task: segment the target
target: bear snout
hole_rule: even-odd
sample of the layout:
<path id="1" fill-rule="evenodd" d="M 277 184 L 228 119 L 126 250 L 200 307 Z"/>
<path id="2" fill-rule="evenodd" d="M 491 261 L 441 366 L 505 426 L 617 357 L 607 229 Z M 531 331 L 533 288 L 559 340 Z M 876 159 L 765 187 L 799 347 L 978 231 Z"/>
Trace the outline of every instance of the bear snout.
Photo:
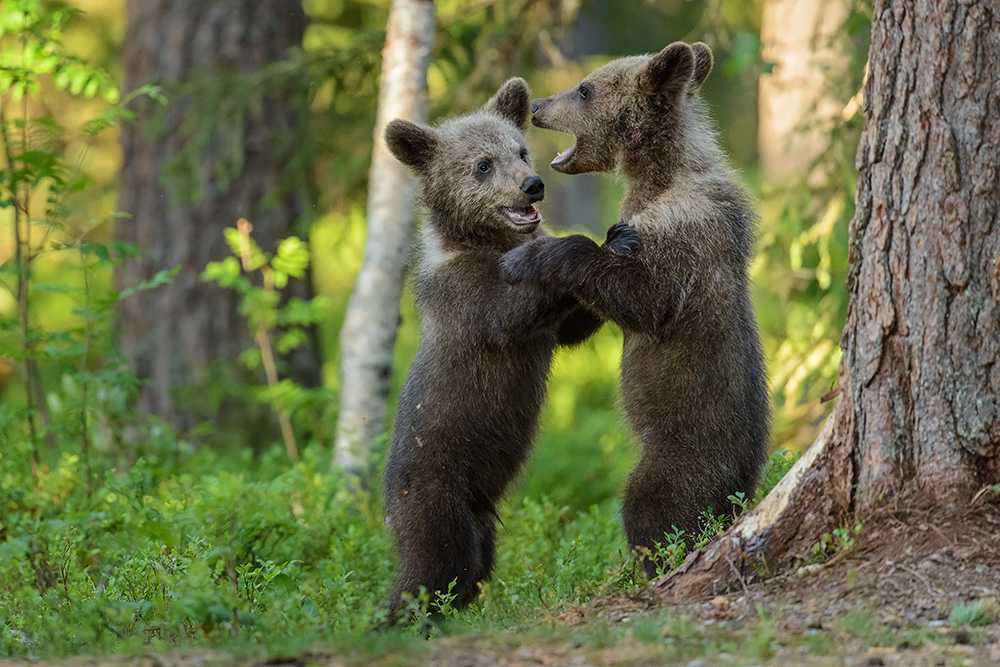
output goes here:
<path id="1" fill-rule="evenodd" d="M 546 107 L 551 98 L 540 98 L 532 101 L 529 106 L 532 113 L 531 122 L 534 126 L 545 129 L 550 129 L 544 120 L 544 118 Z"/>
<path id="2" fill-rule="evenodd" d="M 520 188 L 522 192 L 531 198 L 532 203 L 542 200 L 544 197 L 544 184 L 540 177 L 536 176 L 531 176 L 523 181 Z"/>

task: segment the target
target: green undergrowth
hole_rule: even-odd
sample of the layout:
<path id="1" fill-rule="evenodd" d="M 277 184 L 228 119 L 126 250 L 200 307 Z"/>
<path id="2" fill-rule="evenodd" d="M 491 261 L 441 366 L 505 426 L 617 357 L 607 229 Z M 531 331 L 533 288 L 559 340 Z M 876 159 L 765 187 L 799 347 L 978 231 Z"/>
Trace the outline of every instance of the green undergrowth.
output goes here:
<path id="1" fill-rule="evenodd" d="M 255 462 L 249 455 L 227 458 L 164 438 L 163 452 L 150 447 L 133 465 L 104 469 L 95 463 L 93 474 L 99 481 L 89 493 L 79 458 L 69 454 L 40 469 L 37 494 L 23 474 L 16 448 L 0 450 L 0 654 L 11 656 L 57 656 L 75 653 L 161 651 L 203 647 L 300 645 L 304 642 L 351 638 L 380 651 L 384 640 L 364 639 L 380 618 L 397 560 L 377 495 L 344 493 L 323 449 L 309 448 L 301 461 L 288 465 L 279 449 Z M 429 627 L 432 634 L 456 634 L 550 623 L 568 605 L 584 602 L 597 595 L 644 584 L 622 537 L 618 505 L 613 498 L 580 510 L 545 498 L 519 495 L 503 508 L 496 573 L 475 604 L 462 612 L 444 607 Z M 415 637 L 423 630 L 415 625 L 401 632 Z"/>

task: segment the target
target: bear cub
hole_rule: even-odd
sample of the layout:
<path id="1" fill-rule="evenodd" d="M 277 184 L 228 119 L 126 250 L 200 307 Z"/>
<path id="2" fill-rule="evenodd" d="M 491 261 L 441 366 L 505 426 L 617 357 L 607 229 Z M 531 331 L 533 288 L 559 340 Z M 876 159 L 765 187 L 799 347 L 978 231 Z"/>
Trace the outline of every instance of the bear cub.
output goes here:
<path id="1" fill-rule="evenodd" d="M 403 593 L 416 597 L 423 586 L 432 594 L 451 591 L 455 608 L 469 604 L 493 569 L 498 503 L 528 457 L 537 428 L 554 346 L 580 343 L 600 327 L 602 321 L 584 309 L 567 293 L 535 284 L 510 285 L 500 278 L 499 259 L 505 252 L 546 234 L 538 227 L 542 217 L 533 205 L 544 197 L 544 185 L 531 166 L 523 132 L 529 115 L 530 90 L 521 78 L 509 80 L 481 110 L 443 122 L 433 129 L 396 119 L 386 127 L 385 138 L 391 153 L 414 172 L 424 213 L 423 254 L 413 277 L 422 318 L 419 348 L 404 384 L 396 413 L 392 442 L 384 474 L 387 526 L 395 535 L 402 562 L 389 599 L 389 625 L 398 621 L 404 608 Z M 634 246 L 636 233 L 617 225 L 609 235 L 612 248 L 601 252 L 628 253 Z"/>
<path id="2" fill-rule="evenodd" d="M 701 512 L 728 513 L 731 495 L 740 492 L 752 499 L 769 444 L 770 408 L 762 351 L 750 294 L 749 265 L 756 219 L 747 194 L 727 165 L 698 90 L 712 68 L 712 53 L 706 45 L 676 42 L 655 55 L 621 58 L 602 66 L 566 92 L 532 101 L 533 125 L 575 135 L 576 142 L 553 160 L 551 166 L 560 173 L 614 172 L 623 176 L 627 185 L 621 219 L 638 232 L 643 248 L 632 256 L 609 258 L 593 241 L 581 236 L 537 239 L 510 252 L 502 261 L 506 280 L 570 291 L 588 309 L 619 324 L 625 334 L 620 381 L 625 415 L 642 446 L 641 459 L 629 477 L 623 501 L 623 522 L 630 547 L 651 553 L 676 528 L 683 530 L 689 544 L 701 529 Z M 654 577 L 659 563 L 652 557 L 643 562 L 647 576 Z"/>

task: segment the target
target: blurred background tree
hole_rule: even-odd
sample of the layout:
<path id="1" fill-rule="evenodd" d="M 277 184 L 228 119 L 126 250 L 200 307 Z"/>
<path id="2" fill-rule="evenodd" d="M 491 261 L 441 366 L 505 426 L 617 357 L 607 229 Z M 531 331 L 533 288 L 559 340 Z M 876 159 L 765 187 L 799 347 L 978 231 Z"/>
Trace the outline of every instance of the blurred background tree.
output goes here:
<path id="1" fill-rule="evenodd" d="M 197 281 L 203 266 L 229 254 L 220 230 L 247 216 L 264 248 L 290 233 L 311 237 L 312 289 L 331 303 L 330 317 L 282 368 L 282 375 L 304 385 L 319 381 L 335 396 L 341 390 L 339 331 L 365 246 L 366 194 L 389 0 L 306 0 L 301 3 L 202 2 L 71 0 L 82 11 L 66 27 L 67 48 L 123 77 L 125 90 L 148 80 L 161 82 L 168 104 L 142 106 L 136 127 L 123 130 L 120 149 L 113 138 L 99 140 L 80 166 L 99 186 L 72 200 L 72 215 L 86 220 L 116 205 L 132 218 L 100 223 L 90 233 L 93 239 L 119 238 L 137 243 L 145 254 L 115 277 L 119 287 L 148 275 L 156 267 L 182 266 L 174 283 L 121 310 L 120 345 L 144 379 L 143 406 L 186 429 L 206 419 L 221 426 L 207 442 L 244 447 L 249 433 L 260 447 L 281 442 L 262 411 L 245 410 L 247 387 L 264 379 L 239 372 L 232 361 L 253 342 L 237 312 L 237 297 Z M 777 405 L 774 446 L 797 450 L 809 444 L 830 406 L 818 400 L 835 385 L 839 337 L 845 314 L 846 223 L 853 212 L 854 158 L 860 126 L 857 101 L 867 49 L 870 3 L 865 0 L 796 3 L 791 0 L 626 2 L 622 0 L 440 0 L 428 76 L 428 120 L 477 107 L 509 76 L 524 76 L 539 97 L 564 90 L 593 68 L 616 56 L 655 51 L 673 40 L 705 41 L 714 49 L 717 66 L 702 89 L 730 157 L 760 201 L 761 225 L 754 291 Z M 590 343 L 557 356 L 539 446 L 520 493 L 581 507 L 615 496 L 634 454 L 615 405 L 620 332 L 608 325 Z M 545 165 L 567 142 L 558 133 L 529 131 L 529 143 L 548 191 L 543 213 L 551 228 L 599 231 L 618 219 L 621 188 L 612 178 L 563 178 Z M 418 331 L 412 296 L 404 290 L 399 331 L 393 354 L 388 415 L 415 349 Z M 338 412 L 335 398 L 291 417 L 303 443 L 331 448 Z M 95 114 L 101 101 L 76 102 L 48 91 L 28 107 L 66 121 Z M 55 328 L 76 321 L 54 295 L 39 295 L 34 311 L 37 323 Z M 0 212 L 0 259 L 13 258 L 8 212 Z M 801 91 L 798 112 L 773 96 L 779 81 Z M 39 276 L 68 276 L 61 259 L 38 264 Z M 0 311 L 14 314 L 14 300 L 2 294 Z M 4 402 L 22 400 L 8 380 Z M 790 19 L 805 6 L 816 12 L 808 20 Z M 101 274 L 94 284 L 108 290 L 111 275 Z M 790 137 L 809 136 L 808 149 Z"/>
<path id="2" fill-rule="evenodd" d="M 206 419 L 221 427 L 251 426 L 256 417 L 248 413 L 237 358 L 252 345 L 252 336 L 239 312 L 237 294 L 199 279 L 204 266 L 228 253 L 222 230 L 243 216 L 252 219 L 255 238 L 266 251 L 274 251 L 280 239 L 307 230 L 315 199 L 308 162 L 301 155 L 307 115 L 307 82 L 302 74 L 277 67 L 301 47 L 307 19 L 299 4 L 282 0 L 130 0 L 126 6 L 128 22 L 121 54 L 125 92 L 149 84 L 159 85 L 170 102 L 166 108 L 144 103 L 134 124 L 126 125 L 121 135 L 122 167 L 118 183 L 118 208 L 129 216 L 114 226 L 118 240 L 138 246 L 141 256 L 120 266 L 115 277 L 118 290 L 137 283 L 164 269 L 181 266 L 172 283 L 121 302 L 119 340 L 126 358 L 141 381 L 139 407 L 185 430 Z M 320 382 L 320 358 L 314 329 L 306 342 L 287 356 L 284 374 L 307 387 Z M 311 280 L 292 280 L 289 293 L 304 298 L 312 296 Z"/>
<path id="3" fill-rule="evenodd" d="M 777 410 L 774 438 L 779 445 L 800 449 L 813 441 L 832 405 L 819 399 L 835 385 L 840 358 L 839 333 L 846 316 L 847 225 L 854 212 L 855 171 L 854 157 L 861 131 L 860 98 L 869 38 L 870 3 L 853 0 L 764 0 L 762 15 L 762 56 L 765 67 L 759 78 L 759 186 L 761 193 L 762 235 L 755 269 L 758 307 L 769 360 L 773 395 Z"/>
<path id="4" fill-rule="evenodd" d="M 427 112 L 427 74 L 435 28 L 436 6 L 430 0 L 394 0 L 388 19 L 369 176 L 366 223 L 367 234 L 364 261 L 357 275 L 339 337 L 341 351 L 339 412 L 333 462 L 346 476 L 364 479 L 376 440 L 383 432 L 391 383 L 393 350 L 400 316 L 400 305 L 406 261 L 412 244 L 415 215 L 414 185 L 407 168 L 390 154 L 382 137 L 387 123 L 397 118 L 425 124 Z"/>

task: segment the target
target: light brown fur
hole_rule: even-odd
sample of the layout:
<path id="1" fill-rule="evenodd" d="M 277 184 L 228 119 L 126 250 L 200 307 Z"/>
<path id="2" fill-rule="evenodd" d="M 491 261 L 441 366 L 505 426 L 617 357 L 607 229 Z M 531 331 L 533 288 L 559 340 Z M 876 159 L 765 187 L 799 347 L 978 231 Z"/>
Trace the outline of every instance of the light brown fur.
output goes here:
<path id="1" fill-rule="evenodd" d="M 627 57 L 604 65 L 567 92 L 532 102 L 535 125 L 576 135 L 576 145 L 553 160 L 553 169 L 569 174 L 597 171 L 617 172 L 625 177 L 628 191 L 622 207 L 622 220 L 640 233 L 641 251 L 614 264 L 585 236 L 535 240 L 508 253 L 502 261 L 506 279 L 566 289 L 594 312 L 619 324 L 624 332 L 621 387 L 624 411 L 643 448 L 641 460 L 630 477 L 623 502 L 623 520 L 631 547 L 651 550 L 677 527 L 690 539 L 699 533 L 701 513 L 710 507 L 716 515 L 730 510 L 729 494 L 740 492 L 752 498 L 768 446 L 770 411 L 762 353 L 750 299 L 748 271 L 755 218 L 747 197 L 725 162 L 697 90 L 712 67 L 709 47 L 677 42 L 653 56 Z M 658 565 L 653 558 L 644 565 L 652 577 Z"/>

